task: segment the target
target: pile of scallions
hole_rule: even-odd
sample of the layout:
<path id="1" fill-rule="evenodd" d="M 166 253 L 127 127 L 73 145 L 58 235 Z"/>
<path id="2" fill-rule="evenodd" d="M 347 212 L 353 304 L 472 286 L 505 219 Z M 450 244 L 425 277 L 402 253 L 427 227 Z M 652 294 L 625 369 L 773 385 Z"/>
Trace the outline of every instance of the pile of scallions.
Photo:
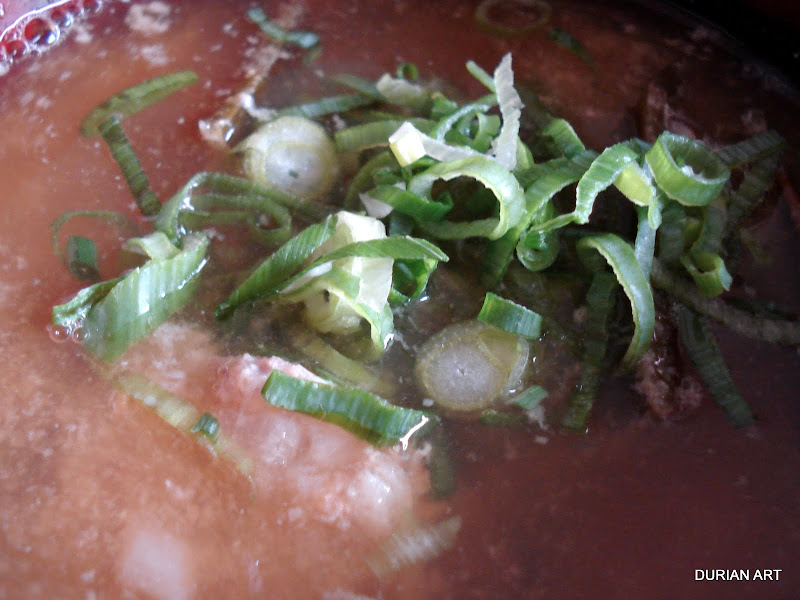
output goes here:
<path id="1" fill-rule="evenodd" d="M 186 305 L 196 290 L 209 257 L 210 226 L 244 226 L 264 245 L 266 257 L 215 308 L 215 318 L 225 320 L 242 306 L 301 304 L 316 359 L 341 376 L 331 385 L 299 380 L 275 371 L 264 386 L 265 399 L 274 404 L 328 418 L 381 444 L 402 441 L 435 417 L 431 411 L 397 406 L 381 397 L 381 382 L 369 376 L 368 362 L 379 361 L 394 337 L 394 310 L 420 300 L 432 273 L 456 254 L 449 250 L 460 246 L 479 266 L 487 298 L 476 322 L 438 340 L 428 358 L 467 371 L 471 361 L 496 363 L 495 379 L 440 390 L 436 382 L 446 378 L 439 364 L 427 362 L 417 367 L 418 384 L 444 412 L 480 411 L 521 381 L 520 371 L 529 359 L 526 340 L 536 340 L 549 323 L 535 295 L 516 303 L 502 296 L 510 267 L 540 274 L 570 267 L 582 285 L 587 313 L 578 347 L 582 372 L 561 422 L 566 427 L 585 432 L 592 402 L 604 373 L 633 369 L 651 345 L 656 319 L 654 287 L 674 299 L 680 340 L 706 386 L 736 426 L 747 425 L 754 417 L 730 377 L 707 321 L 713 318 L 744 334 L 779 343 L 800 343 L 800 327 L 796 321 L 757 315 L 720 299 L 733 282 L 725 259 L 743 220 L 772 184 L 785 142 L 771 130 L 717 151 L 681 135 L 665 132 L 652 143 L 639 139 L 624 140 L 599 152 L 586 148 L 568 122 L 538 107 L 524 107 L 514 83 L 511 55 L 504 56 L 492 74 L 470 61 L 466 68 L 486 89 L 485 95 L 463 103 L 417 81 L 417 69 L 407 64 L 373 82 L 349 74 L 335 79 L 351 93 L 270 111 L 238 147 L 243 174 L 200 172 L 163 203 L 155 196 L 122 127 L 123 119 L 198 79 L 191 71 L 172 73 L 123 91 L 94 110 L 81 125 L 84 136 L 102 135 L 121 169 L 142 213 L 150 218 L 152 233 L 129 238 L 124 248 L 142 255 L 142 265 L 112 279 L 99 281 L 96 247 L 91 240 L 71 235 L 63 251 L 58 242 L 58 230 L 74 216 L 98 217 L 125 227 L 125 216 L 93 210 L 66 214 L 53 224 L 54 246 L 74 275 L 93 282 L 52 312 L 52 325 L 78 335 L 85 348 L 108 364 Z M 635 231 L 599 229 L 592 217 L 614 202 L 635 216 Z M 511 405 L 530 411 L 548 394 L 532 384 L 508 399 Z M 341 199 L 331 196 L 347 156 L 360 158 Z M 218 426 L 210 415 L 202 415 L 203 424 L 185 422 L 180 426 L 218 440 Z M 451 340 L 471 340 L 484 354 L 453 352 Z M 624 328 L 614 327 L 619 299 L 629 304 Z M 333 114 L 344 125 L 331 134 L 325 125 Z M 621 352 L 614 351 L 619 330 L 625 332 Z M 739 171 L 736 187 L 731 182 L 731 170 Z M 521 138 L 521 124 L 533 132 Z"/>

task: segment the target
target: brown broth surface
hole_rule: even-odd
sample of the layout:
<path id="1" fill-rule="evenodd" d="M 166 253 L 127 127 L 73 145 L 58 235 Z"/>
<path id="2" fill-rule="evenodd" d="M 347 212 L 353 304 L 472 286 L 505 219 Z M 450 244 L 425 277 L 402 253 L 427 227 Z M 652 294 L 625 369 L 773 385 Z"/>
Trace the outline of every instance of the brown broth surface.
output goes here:
<path id="1" fill-rule="evenodd" d="M 658 422 L 644 414 L 627 378 L 606 385 L 586 436 L 567 434 L 552 426 L 544 430 L 483 427 L 473 422 L 449 424 L 459 488 L 449 500 L 432 501 L 419 488 L 425 476 L 411 463 L 397 468 L 409 483 L 414 518 L 428 523 L 458 514 L 464 521 L 454 546 L 437 559 L 378 580 L 363 561 L 388 530 L 354 519 L 350 526 L 291 511 L 294 496 L 282 488 L 254 487 L 234 469 L 111 387 L 76 343 L 52 341 L 47 330 L 51 308 L 81 288 L 52 252 L 50 222 L 68 209 L 107 209 L 136 214 L 129 192 L 101 140 L 81 138 L 77 126 L 90 109 L 117 91 L 167 71 L 194 69 L 201 82 L 124 123 L 157 195 L 166 199 L 196 171 L 226 163 L 198 134 L 197 121 L 212 114 L 246 81 L 243 66 L 257 61 L 265 40 L 244 16 L 248 2 L 169 2 L 169 28 L 165 33 L 133 31 L 124 20 L 133 3 L 112 3 L 43 57 L 19 62 L 0 82 L 0 390 L 0 599 L 205 598 L 437 599 L 791 598 L 800 588 L 796 562 L 800 552 L 800 409 L 800 358 L 796 348 L 780 348 L 717 329 L 734 377 L 757 416 L 756 425 L 735 431 L 708 397 L 699 411 L 681 422 Z M 711 29 L 634 4 L 569 1 L 554 4 L 553 24 L 580 39 L 594 57 L 596 72 L 542 34 L 503 40 L 480 30 L 472 21 L 474 2 L 330 2 L 270 3 L 268 10 L 322 35 L 323 53 L 312 65 L 325 74 L 348 72 L 375 79 L 404 60 L 476 97 L 483 90 L 463 69 L 469 57 L 490 70 L 505 52 L 513 51 L 516 77 L 572 123 L 589 147 L 599 148 L 637 134 L 639 108 L 650 84 L 658 83 L 670 96 L 669 124 L 722 143 L 737 141 L 761 123 L 777 130 L 798 148 L 798 94 L 776 74 L 735 53 L 731 44 Z M 779 201 L 773 213 L 755 229 L 769 264 L 746 258 L 734 294 L 752 294 L 800 311 L 797 237 L 785 202 Z M 221 349 L 197 327 L 174 325 L 130 351 L 129 361 L 144 360 L 162 341 L 178 367 L 153 372 L 203 406 L 214 406 Z M 84 221 L 69 228 L 98 240 L 104 274 L 113 275 L 120 238 L 114 229 Z M 695 581 L 698 569 L 781 569 L 778 581 Z M 297 95 L 288 65 L 277 65 L 271 99 Z M 799 184 L 796 153 L 787 155 L 786 172 Z"/>

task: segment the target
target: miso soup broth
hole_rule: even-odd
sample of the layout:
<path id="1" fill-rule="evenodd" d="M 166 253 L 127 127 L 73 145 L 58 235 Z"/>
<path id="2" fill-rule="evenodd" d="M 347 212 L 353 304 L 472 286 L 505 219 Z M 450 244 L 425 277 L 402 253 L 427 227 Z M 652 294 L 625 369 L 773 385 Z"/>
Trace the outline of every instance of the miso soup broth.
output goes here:
<path id="1" fill-rule="evenodd" d="M 119 277 L 145 260 L 120 248 L 128 238 L 149 235 L 155 222 L 140 211 L 102 136 L 83 137 L 80 124 L 95 107 L 122 90 L 167 73 L 194 71 L 197 81 L 121 121 L 155 196 L 164 202 L 201 170 L 243 176 L 241 156 L 231 152 L 265 111 L 355 92 L 330 78 L 344 73 L 371 82 L 409 62 L 419 73 L 418 83 L 464 104 L 489 92 L 464 66 L 469 59 L 491 74 L 507 53 L 513 57 L 514 84 L 528 110 L 539 107 L 568 121 L 587 148 L 597 151 L 635 137 L 651 145 L 664 129 L 717 150 L 772 129 L 787 142 L 776 183 L 750 215 L 727 262 L 734 277 L 722 299 L 762 317 L 795 321 L 800 306 L 798 160 L 800 98 L 794 86 L 709 26 L 651 5 L 623 2 L 368 2 L 278 1 L 261 4 L 266 15 L 287 30 L 318 34 L 310 50 L 268 37 L 247 15 L 254 2 L 128 1 L 66 4 L 80 18 L 61 28 L 51 49 L 33 42 L 0 79 L 0 382 L 0 598 L 138 599 L 265 598 L 373 599 L 788 598 L 800 588 L 795 562 L 800 554 L 800 431 L 798 346 L 750 339 L 716 322 L 712 326 L 733 379 L 755 418 L 748 426 L 734 427 L 705 387 L 675 336 L 672 290 L 655 290 L 656 325 L 650 365 L 604 378 L 582 433 L 561 426 L 582 369 L 580 336 L 587 318 L 586 279 L 566 250 L 589 230 L 564 228 L 561 259 L 548 270 L 557 312 L 545 316 L 542 336 L 512 355 L 525 369 L 507 381 L 506 397 L 534 383 L 549 393 L 530 415 L 497 402 L 492 413 L 462 415 L 430 401 L 414 365 L 427 340 L 454 323 L 475 319 L 487 293 L 476 273 L 482 242 L 430 238 L 446 253 L 421 296 L 394 310 L 394 337 L 379 360 L 368 363 L 370 391 L 438 422 L 436 433 L 377 446 L 337 424 L 265 403 L 260 391 L 271 371 L 323 382 L 330 375 L 308 351 L 302 310 L 294 303 L 244 305 L 223 321 L 214 317 L 216 307 L 281 243 L 260 246 L 243 227 L 216 223 L 206 230 L 209 248 L 195 295 L 157 329 L 108 361 L 94 356 L 82 332 L 52 326 L 51 311 L 90 283 L 75 278 L 53 247 L 51 224 L 69 211 L 111 211 L 120 217 L 75 216 L 57 232 L 59 252 L 71 234 L 95 241 L 101 279 Z M 340 211 L 360 158 L 342 152 L 329 189 L 315 202 L 330 214 Z M 527 306 L 532 274 L 516 263 L 494 291 Z M 177 423 L 187 409 L 212 416 L 221 433 L 215 443 Z M 602 231 L 615 218 L 636 236 L 636 212 L 598 209 L 588 226 Z M 625 294 L 618 293 L 620 318 L 621 357 L 634 330 Z M 318 117 L 328 136 L 357 121 L 350 114 Z M 574 184 L 555 203 L 566 212 L 574 207 Z M 316 221 L 297 210 L 293 235 Z M 519 137 L 526 142 L 534 123 L 523 118 Z M 234 126 L 229 139 L 219 127 L 229 116 Z M 336 346 L 336 332 L 318 335 Z"/>

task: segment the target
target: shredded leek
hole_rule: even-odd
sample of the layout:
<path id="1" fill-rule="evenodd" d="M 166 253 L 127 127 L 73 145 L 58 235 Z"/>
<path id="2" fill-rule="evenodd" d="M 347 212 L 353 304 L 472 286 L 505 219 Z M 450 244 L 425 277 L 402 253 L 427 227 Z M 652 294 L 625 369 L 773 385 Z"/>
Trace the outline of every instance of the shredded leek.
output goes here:
<path id="1" fill-rule="evenodd" d="M 238 306 L 257 297 L 269 297 L 277 292 L 281 284 L 297 272 L 315 250 L 334 234 L 336 222 L 334 218 L 329 218 L 318 224 L 310 226 L 282 246 L 259 266 L 243 283 L 238 286 L 226 300 L 219 304 L 215 311 L 215 318 L 220 319 L 227 317 Z"/>
<path id="2" fill-rule="evenodd" d="M 253 7 L 247 11 L 248 18 L 256 24 L 260 28 L 263 33 L 277 42 L 293 44 L 307 50 L 319 44 L 319 36 L 313 32 L 299 31 L 290 31 L 285 29 L 267 17 L 263 10 L 259 7 Z"/>
<path id="3" fill-rule="evenodd" d="M 744 336 L 773 343 L 792 345 L 800 344 L 800 322 L 796 320 L 762 317 L 738 308 L 718 298 L 707 298 L 702 296 L 696 286 L 675 274 L 663 265 L 660 260 L 654 260 L 652 267 L 651 276 L 654 285 L 694 311 L 718 322 Z"/>
<path id="4" fill-rule="evenodd" d="M 114 226 L 127 235 L 135 235 L 139 232 L 136 223 L 129 217 L 119 212 L 102 210 L 80 210 L 76 211 L 67 211 L 55 219 L 51 224 L 51 240 L 55 254 L 69 267 L 69 264 L 65 255 L 60 248 L 58 240 L 61 229 L 70 221 L 77 218 L 87 218 L 97 220 Z"/>
<path id="5" fill-rule="evenodd" d="M 100 124 L 98 130 L 108 145 L 111 155 L 119 166 L 141 213 L 146 216 L 156 215 L 160 209 L 161 205 L 157 197 L 150 187 L 149 181 L 121 125 L 119 118 L 116 114 L 112 114 Z"/>
<path id="6" fill-rule="evenodd" d="M 610 265 L 630 302 L 634 326 L 634 332 L 627 350 L 621 361 L 621 368 L 631 369 L 646 351 L 652 339 L 655 323 L 655 306 L 649 282 L 646 278 L 631 246 L 613 233 L 584 237 L 578 243 L 578 248 L 585 263 L 596 267 L 597 263 L 589 250 L 596 250 Z"/>
<path id="7" fill-rule="evenodd" d="M 433 236 L 445 239 L 455 239 L 476 236 L 498 239 L 523 219 L 525 212 L 525 201 L 523 191 L 514 176 L 495 161 L 483 156 L 474 156 L 468 158 L 437 164 L 415 176 L 409 181 L 408 191 L 430 199 L 433 185 L 439 179 L 446 181 L 460 177 L 467 177 L 478 181 L 492 193 L 497 203 L 496 216 L 468 222 L 456 222 L 444 221 L 437 223 L 424 223 L 423 228 Z"/>
<path id="8" fill-rule="evenodd" d="M 573 35 L 563 29 L 555 28 L 550 28 L 546 34 L 546 38 L 555 42 L 576 55 L 581 60 L 594 69 L 594 60 L 591 54 L 584 45 L 579 42 Z"/>
<path id="9" fill-rule="evenodd" d="M 84 345 L 101 360 L 111 362 L 120 356 L 131 344 L 148 335 L 167 318 L 181 308 L 191 297 L 196 286 L 199 272 L 204 266 L 208 240 L 203 234 L 195 234 L 186 238 L 183 249 L 171 258 L 163 260 L 152 260 L 121 278 L 97 284 L 80 291 L 70 302 L 53 308 L 53 324 L 73 329 L 82 328 Z"/>
<path id="10" fill-rule="evenodd" d="M 566 411 L 562 418 L 562 426 L 580 432 L 586 432 L 589 415 L 603 374 L 602 367 L 606 355 L 609 335 L 608 325 L 615 302 L 616 287 L 614 277 L 605 272 L 596 272 L 586 298 L 588 310 L 587 324 L 583 342 L 582 371 Z"/>
<path id="11" fill-rule="evenodd" d="M 426 341 L 418 351 L 415 368 L 415 377 L 422 391 L 440 408 L 453 414 L 467 415 L 489 408 L 505 394 L 519 384 L 527 365 L 529 353 L 529 344 L 520 337 L 479 321 L 475 320 L 450 325 Z"/>
<path id="12" fill-rule="evenodd" d="M 384 577 L 416 564 L 435 558 L 453 545 L 463 522 L 460 517 L 456 516 L 435 524 L 396 531 L 391 536 L 374 554 L 367 559 L 367 563 L 373 572 L 379 577 Z"/>
<path id="13" fill-rule="evenodd" d="M 112 383 L 119 390 L 155 412 L 162 420 L 175 429 L 185 434 L 193 434 L 198 441 L 202 435 L 203 445 L 215 454 L 233 463 L 242 474 L 249 477 L 252 471 L 252 459 L 234 442 L 223 432 L 217 419 L 209 413 L 202 413 L 192 404 L 167 390 L 140 374 L 124 371 L 113 376 Z"/>
<path id="14" fill-rule="evenodd" d="M 70 272 L 78 279 L 89 281 L 96 281 L 100 279 L 100 276 L 96 244 L 90 239 L 80 236 L 73 235 L 68 238 L 65 250 L 67 263 Z"/>
<path id="15" fill-rule="evenodd" d="M 668 197 L 688 206 L 702 206 L 707 204 L 718 195 L 730 176 L 729 168 L 713 152 L 697 141 L 669 132 L 663 132 L 644 157 L 653 174 L 655 181 Z"/>
<path id="16" fill-rule="evenodd" d="M 319 337 L 298 328 L 291 331 L 291 343 L 308 357 L 317 362 L 326 375 L 332 375 L 334 379 L 355 386 L 383 397 L 391 397 L 396 393 L 395 386 L 389 381 L 380 377 L 371 369 L 361 362 L 349 358 L 338 351 Z"/>
<path id="17" fill-rule="evenodd" d="M 308 381 L 294 378 L 275 369 L 270 374 L 262 390 L 262 395 L 268 403 L 279 407 L 301 412 L 332 422 L 379 445 L 392 444 L 402 441 L 407 446 L 409 436 L 422 428 L 430 419 L 423 412 L 393 405 L 380 397 L 355 387 L 342 387 Z"/>
<path id="18" fill-rule="evenodd" d="M 202 435 L 212 442 L 216 442 L 218 440 L 220 431 L 220 425 L 218 420 L 214 416 L 209 413 L 203 413 L 190 430 L 193 433 L 201 434 Z"/>
<path id="19" fill-rule="evenodd" d="M 83 122 L 80 129 L 82 134 L 88 138 L 99 134 L 99 127 L 110 115 L 118 115 L 122 118 L 132 115 L 181 89 L 198 81 L 197 75 L 191 71 L 179 71 L 154 78 L 129 88 L 113 96 L 101 104 L 88 115 Z"/>
<path id="20" fill-rule="evenodd" d="M 485 296 L 483 305 L 476 319 L 516 335 L 531 339 L 539 338 L 541 334 L 542 317 L 534 311 L 490 292 Z"/>
<path id="21" fill-rule="evenodd" d="M 725 411 L 732 423 L 738 428 L 752 423 L 753 417 L 751 410 L 737 389 L 714 337 L 704 318 L 682 305 L 677 305 L 678 325 L 680 340 L 682 345 L 703 381 L 717 402 Z"/>
<path id="22" fill-rule="evenodd" d="M 200 172 L 191 177 L 165 204 L 155 220 L 155 228 L 165 233 L 173 243 L 177 243 L 187 232 L 183 224 L 183 216 L 188 213 L 206 213 L 219 207 L 240 209 L 255 216 L 266 215 L 274 221 L 276 228 L 260 232 L 266 242 L 273 243 L 284 242 L 291 233 L 291 219 L 288 210 L 315 219 L 323 219 L 330 214 L 330 209 L 309 200 L 303 200 L 279 190 L 245 179 L 221 173 L 207 172 Z M 200 191 L 207 191 L 199 200 L 195 195 Z"/>

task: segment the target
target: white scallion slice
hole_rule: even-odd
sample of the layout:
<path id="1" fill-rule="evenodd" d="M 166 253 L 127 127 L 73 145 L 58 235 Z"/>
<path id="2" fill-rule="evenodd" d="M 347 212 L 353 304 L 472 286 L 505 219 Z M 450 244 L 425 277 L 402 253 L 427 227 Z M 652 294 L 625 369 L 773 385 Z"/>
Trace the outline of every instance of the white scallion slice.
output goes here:
<path id="1" fill-rule="evenodd" d="M 439 408 L 452 413 L 470 414 L 490 407 L 508 391 L 519 383 L 527 365 L 529 350 L 528 343 L 520 337 L 476 320 L 451 325 L 429 339 L 419 350 L 415 370 L 416 379 L 421 389 Z"/>

